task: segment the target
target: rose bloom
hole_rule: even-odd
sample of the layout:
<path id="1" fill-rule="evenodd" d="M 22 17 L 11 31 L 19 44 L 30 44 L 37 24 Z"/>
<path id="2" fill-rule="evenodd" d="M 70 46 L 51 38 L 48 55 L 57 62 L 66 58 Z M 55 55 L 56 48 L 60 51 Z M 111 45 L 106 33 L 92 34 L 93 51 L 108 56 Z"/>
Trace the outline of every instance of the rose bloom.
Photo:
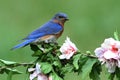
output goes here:
<path id="1" fill-rule="evenodd" d="M 101 44 L 101 47 L 95 49 L 97 50 L 94 51 L 99 60 L 103 63 L 101 64 L 105 64 L 108 69 L 108 72 L 113 73 L 115 72 L 116 67 L 119 67 L 120 69 L 120 41 L 115 40 L 112 38 L 107 38 L 109 39 L 105 39 L 104 43 Z"/>
<path id="2" fill-rule="evenodd" d="M 28 71 L 29 72 L 33 73 L 31 74 L 30 75 L 29 79 L 31 80 L 35 80 L 33 79 L 37 78 L 37 80 L 49 80 L 49 79 L 46 75 L 41 72 L 40 65 L 37 63 L 35 68 L 29 68 Z"/>
<path id="3" fill-rule="evenodd" d="M 61 59 L 70 59 L 77 51 L 78 50 L 75 44 L 70 41 L 70 38 L 67 37 L 66 41 L 65 39 L 65 44 L 64 42 L 60 49 L 61 54 L 62 53 L 59 57 Z"/>

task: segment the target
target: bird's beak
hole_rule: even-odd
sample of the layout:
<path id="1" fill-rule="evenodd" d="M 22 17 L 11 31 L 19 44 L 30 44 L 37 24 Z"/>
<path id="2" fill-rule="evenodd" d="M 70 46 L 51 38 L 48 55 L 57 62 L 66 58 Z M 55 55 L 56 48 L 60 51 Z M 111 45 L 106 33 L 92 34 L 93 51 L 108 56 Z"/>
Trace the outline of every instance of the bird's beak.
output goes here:
<path id="1" fill-rule="evenodd" d="M 70 19 L 67 18 L 64 20 L 68 21 Z"/>

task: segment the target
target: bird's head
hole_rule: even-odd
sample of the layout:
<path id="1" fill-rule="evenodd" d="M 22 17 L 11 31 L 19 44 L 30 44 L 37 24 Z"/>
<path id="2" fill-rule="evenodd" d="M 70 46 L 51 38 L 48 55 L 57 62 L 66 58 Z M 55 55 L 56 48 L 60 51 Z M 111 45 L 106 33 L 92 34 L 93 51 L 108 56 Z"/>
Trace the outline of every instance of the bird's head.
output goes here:
<path id="1" fill-rule="evenodd" d="M 57 13 L 57 15 L 56 13 L 52 19 L 53 21 L 58 23 L 63 26 L 65 22 L 69 20 L 67 14 L 63 13 Z"/>

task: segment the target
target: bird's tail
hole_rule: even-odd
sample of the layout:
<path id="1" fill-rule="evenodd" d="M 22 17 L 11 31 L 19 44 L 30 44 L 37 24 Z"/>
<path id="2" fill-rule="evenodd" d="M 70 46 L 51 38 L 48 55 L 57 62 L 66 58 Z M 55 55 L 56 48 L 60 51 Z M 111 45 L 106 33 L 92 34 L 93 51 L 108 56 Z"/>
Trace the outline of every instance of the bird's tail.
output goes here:
<path id="1" fill-rule="evenodd" d="M 26 40 L 23 42 L 15 46 L 10 50 L 12 50 L 23 47 L 27 45 L 33 41 L 35 40 L 33 39 L 29 39 L 31 40 Z"/>

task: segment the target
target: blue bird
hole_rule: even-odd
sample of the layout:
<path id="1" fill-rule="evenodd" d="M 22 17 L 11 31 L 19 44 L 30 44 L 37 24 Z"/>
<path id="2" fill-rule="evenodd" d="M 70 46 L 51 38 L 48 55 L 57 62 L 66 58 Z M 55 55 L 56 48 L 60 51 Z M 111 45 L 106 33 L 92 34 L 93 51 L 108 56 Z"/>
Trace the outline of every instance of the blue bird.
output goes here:
<path id="1" fill-rule="evenodd" d="M 46 43 L 55 42 L 56 42 L 56 40 L 60 37 L 63 32 L 64 28 L 64 23 L 68 20 L 69 20 L 67 15 L 64 13 L 58 13 L 56 14 L 55 14 L 53 18 L 46 23 L 41 26 L 37 29 L 30 33 L 27 37 L 22 40 L 25 40 L 21 43 L 13 47 L 12 50 L 15 49 L 23 47 L 28 45 L 31 44 L 37 45 L 41 43 L 39 42 L 45 41 Z"/>

